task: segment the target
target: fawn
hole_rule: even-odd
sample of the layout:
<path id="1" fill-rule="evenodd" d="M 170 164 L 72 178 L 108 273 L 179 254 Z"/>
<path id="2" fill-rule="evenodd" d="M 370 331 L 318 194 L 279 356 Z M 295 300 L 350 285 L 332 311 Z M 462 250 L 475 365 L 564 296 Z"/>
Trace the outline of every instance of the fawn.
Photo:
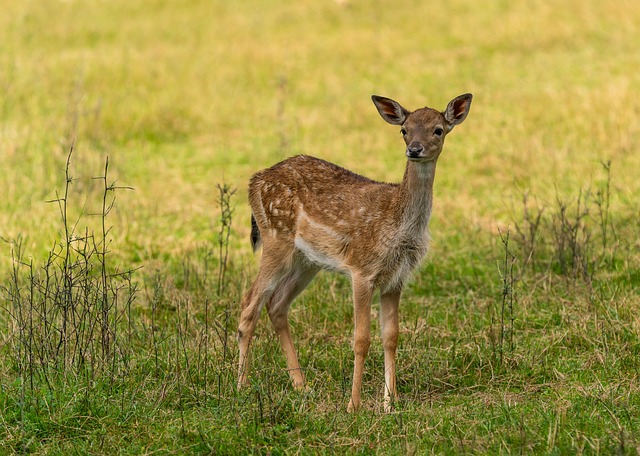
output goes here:
<path id="1" fill-rule="evenodd" d="M 380 289 L 380 315 L 385 371 L 384 410 L 390 411 L 397 397 L 395 360 L 399 328 L 398 309 L 402 287 L 427 251 L 429 240 L 428 226 L 432 207 L 432 193 L 437 160 L 442 150 L 446 135 L 466 118 L 472 101 L 471 93 L 453 98 L 443 112 L 426 107 L 411 112 L 392 99 L 373 95 L 372 100 L 382 118 L 390 124 L 399 125 L 405 142 L 407 163 L 402 183 L 394 184 L 377 182 L 320 159 L 302 155 L 292 157 L 257 173 L 250 179 L 249 198 L 252 214 L 251 243 L 255 251 L 262 243 L 263 251 L 258 275 L 243 298 L 238 333 L 239 357 L 238 388 L 247 383 L 249 346 L 262 308 L 265 304 L 286 359 L 288 371 L 295 387 L 302 388 L 305 380 L 291 338 L 288 320 L 289 308 L 295 297 L 304 290 L 320 269 L 339 271 L 351 276 L 354 306 L 354 365 L 352 391 L 347 411 L 357 411 L 361 404 L 361 392 L 364 364 L 370 344 L 370 311 L 374 290 Z"/>

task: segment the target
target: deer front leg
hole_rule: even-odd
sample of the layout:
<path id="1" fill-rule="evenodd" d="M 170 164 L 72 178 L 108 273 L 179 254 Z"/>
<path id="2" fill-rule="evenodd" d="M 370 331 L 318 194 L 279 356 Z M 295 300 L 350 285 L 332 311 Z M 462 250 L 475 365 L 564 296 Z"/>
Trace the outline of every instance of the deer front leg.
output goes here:
<path id="1" fill-rule="evenodd" d="M 352 392 L 348 407 L 348 412 L 355 412 L 360 408 L 361 402 L 361 396 L 362 380 L 365 360 L 367 356 L 370 344 L 370 315 L 371 303 L 373 292 L 373 286 L 366 280 L 353 275 L 354 319 L 355 324 L 354 339 L 354 367 L 352 388 Z"/>
<path id="2" fill-rule="evenodd" d="M 399 329 L 398 316 L 398 311 L 401 289 L 386 292 L 381 294 L 380 314 L 381 332 L 384 351 L 385 384 L 384 397 L 384 408 L 385 412 L 389 412 L 393 410 L 393 404 L 397 401 L 396 382 L 396 368 L 395 361 Z"/>

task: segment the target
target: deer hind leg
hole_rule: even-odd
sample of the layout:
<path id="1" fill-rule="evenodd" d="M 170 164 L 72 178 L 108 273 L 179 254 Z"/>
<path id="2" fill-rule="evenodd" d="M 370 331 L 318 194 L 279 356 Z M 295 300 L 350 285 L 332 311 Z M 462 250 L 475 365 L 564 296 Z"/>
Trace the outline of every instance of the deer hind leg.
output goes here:
<path id="1" fill-rule="evenodd" d="M 356 412 L 359 408 L 361 404 L 361 396 L 362 380 L 364 368 L 364 363 L 367 356 L 370 344 L 370 324 L 371 304 L 374 288 L 370 282 L 353 274 L 354 319 L 355 323 L 354 340 L 354 367 L 352 388 L 352 392 L 348 407 L 348 412 Z"/>
<path id="2" fill-rule="evenodd" d="M 299 363 L 290 333 L 290 329 L 288 321 L 288 314 L 292 302 L 308 285 L 318 272 L 317 268 L 308 265 L 296 264 L 289 273 L 282 278 L 279 283 L 278 288 L 267 305 L 268 312 L 274 329 L 279 339 L 284 354 L 286 358 L 287 368 L 295 388 L 299 389 L 304 386 L 305 378 Z"/>
<path id="3" fill-rule="evenodd" d="M 384 408 L 385 412 L 390 412 L 393 408 L 393 404 L 397 401 L 396 382 L 396 367 L 395 360 L 399 329 L 398 316 L 398 309 L 401 291 L 401 289 L 381 293 L 380 310 L 381 333 L 384 351 L 385 387 L 384 394 Z"/>
<path id="4" fill-rule="evenodd" d="M 272 297 L 277 288 L 278 283 L 287 270 L 287 262 L 285 258 L 271 255 L 265 249 L 258 274 L 251 287 L 245 294 L 242 301 L 242 309 L 239 321 L 238 332 L 239 361 L 238 374 L 238 388 L 240 388 L 248 383 L 249 360 L 249 348 L 262 308 Z"/>

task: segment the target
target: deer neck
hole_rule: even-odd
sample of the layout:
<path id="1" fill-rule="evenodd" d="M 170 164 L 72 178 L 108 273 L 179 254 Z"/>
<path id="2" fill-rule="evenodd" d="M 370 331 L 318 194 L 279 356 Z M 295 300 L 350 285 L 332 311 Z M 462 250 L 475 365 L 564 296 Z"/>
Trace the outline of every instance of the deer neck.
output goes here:
<path id="1" fill-rule="evenodd" d="M 421 231 L 426 231 L 431 213 L 433 193 L 433 185 L 435 177 L 436 161 L 421 162 L 407 161 L 404 177 L 402 183 L 399 187 L 399 198 L 397 209 L 400 212 L 397 219 L 405 227 L 417 234 Z"/>

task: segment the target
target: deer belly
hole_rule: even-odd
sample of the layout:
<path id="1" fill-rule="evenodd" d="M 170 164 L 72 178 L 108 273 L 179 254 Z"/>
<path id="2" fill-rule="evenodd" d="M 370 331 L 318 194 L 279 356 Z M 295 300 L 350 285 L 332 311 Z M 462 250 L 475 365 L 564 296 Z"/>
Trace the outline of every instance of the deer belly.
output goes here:
<path id="1" fill-rule="evenodd" d="M 324 269 L 340 271 L 344 271 L 343 262 L 341 258 L 312 243 L 307 241 L 303 237 L 296 236 L 294 243 L 297 250 L 303 254 L 306 260 Z"/>
<path id="2" fill-rule="evenodd" d="M 345 258 L 345 254 L 349 244 L 349 240 L 345 235 L 340 233 L 335 229 L 322 223 L 317 222 L 302 211 L 298 220 L 294 242 L 296 249 L 304 255 L 308 261 L 317 265 L 322 268 L 344 272 L 346 269 L 344 262 Z"/>

